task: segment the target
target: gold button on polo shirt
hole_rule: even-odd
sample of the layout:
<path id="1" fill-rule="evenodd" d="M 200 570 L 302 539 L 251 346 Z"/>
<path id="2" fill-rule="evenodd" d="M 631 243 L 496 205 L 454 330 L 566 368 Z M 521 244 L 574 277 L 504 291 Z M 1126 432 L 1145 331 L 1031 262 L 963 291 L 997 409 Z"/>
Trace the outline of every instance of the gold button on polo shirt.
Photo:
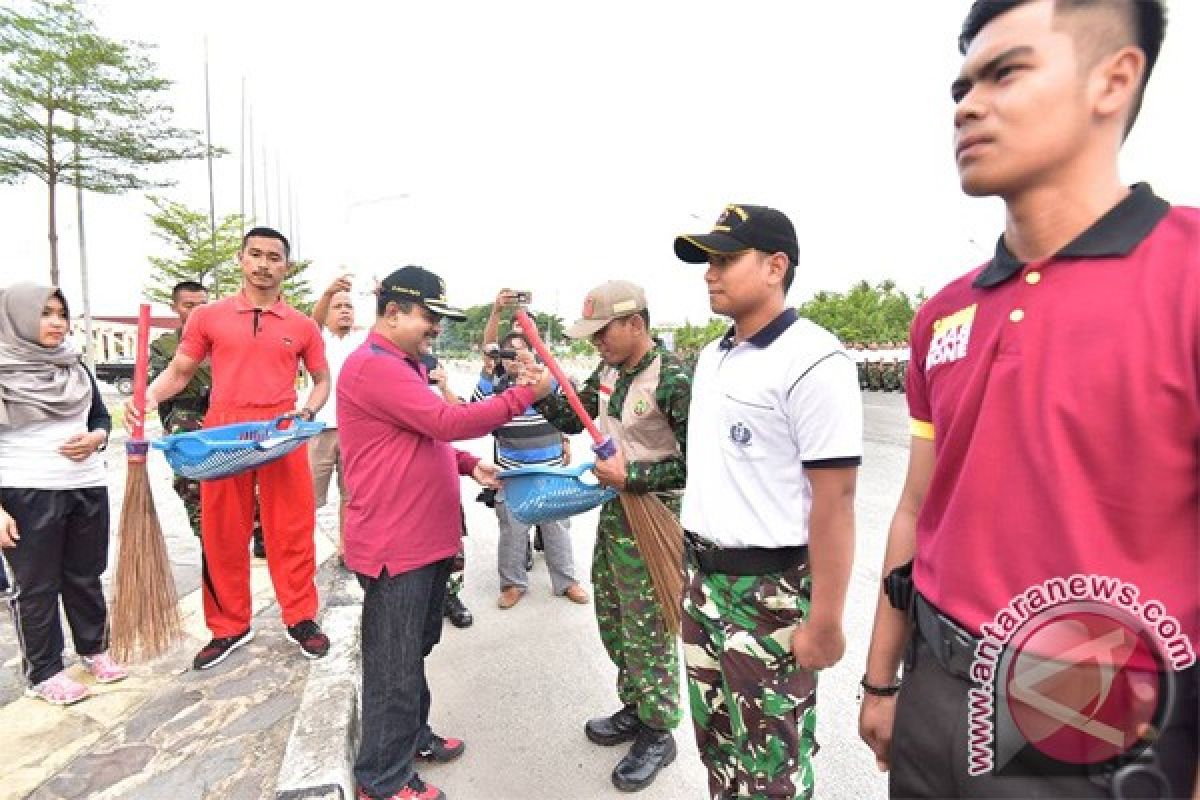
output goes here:
<path id="1" fill-rule="evenodd" d="M 1009 316 L 1010 321 L 1015 323 L 1019 322 L 1024 318 L 1025 312 L 1021 309 L 1017 308 L 1012 311 Z"/>
<path id="2" fill-rule="evenodd" d="M 1036 271 L 1030 271 L 1025 278 L 1026 282 L 1031 285 L 1037 285 L 1040 281 L 1042 276 L 1040 272 Z"/>

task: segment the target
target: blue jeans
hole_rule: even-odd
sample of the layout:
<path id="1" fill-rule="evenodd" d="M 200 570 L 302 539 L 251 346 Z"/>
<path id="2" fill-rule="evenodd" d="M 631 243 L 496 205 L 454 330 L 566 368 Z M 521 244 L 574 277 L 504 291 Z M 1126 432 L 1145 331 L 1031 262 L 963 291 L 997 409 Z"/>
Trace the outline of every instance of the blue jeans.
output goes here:
<path id="1" fill-rule="evenodd" d="M 431 699 L 423 662 L 440 639 L 447 580 L 453 559 L 447 559 L 392 576 L 385 569 L 377 579 L 359 574 L 358 579 L 365 592 L 361 626 L 362 648 L 362 737 L 354 770 L 358 784 L 374 797 L 386 797 L 401 790 L 414 776 L 413 759 L 418 749 L 429 744 L 432 733 L 428 723 Z"/>

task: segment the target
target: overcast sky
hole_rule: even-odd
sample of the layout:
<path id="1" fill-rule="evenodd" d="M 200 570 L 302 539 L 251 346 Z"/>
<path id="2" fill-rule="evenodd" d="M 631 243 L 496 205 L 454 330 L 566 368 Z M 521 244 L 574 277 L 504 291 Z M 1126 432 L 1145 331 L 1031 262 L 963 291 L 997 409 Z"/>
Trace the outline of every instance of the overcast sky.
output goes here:
<path id="1" fill-rule="evenodd" d="M 240 87 L 244 77 L 254 120 L 258 218 L 293 235 L 318 287 L 346 264 L 364 281 L 408 263 L 423 264 L 447 279 L 451 301 L 465 305 L 488 301 L 501 285 L 533 289 L 535 307 L 575 318 L 588 287 L 622 277 L 644 284 L 657 320 L 704 320 L 709 314 L 699 269 L 676 262 L 671 247 L 675 233 L 705 231 L 726 202 L 769 204 L 788 212 L 799 230 L 802 266 L 790 299 L 798 303 L 819 289 L 844 289 L 856 280 L 892 278 L 904 288 L 933 290 L 988 256 L 1003 222 L 998 201 L 966 199 L 959 190 L 952 157 L 950 84 L 961 62 L 954 43 L 967 1 L 673 2 L 282 2 L 219 0 L 193 3 L 94 0 L 91 9 L 104 34 L 154 43 L 162 74 L 176 81 L 172 94 L 179 124 L 204 126 L 203 41 L 208 35 L 215 141 L 232 152 L 216 164 L 217 214 L 239 210 Z M 1146 180 L 1175 203 L 1200 205 L 1200 114 L 1194 92 L 1200 64 L 1200 2 L 1175 0 L 1167 41 L 1137 127 L 1125 148 L 1122 173 L 1128 181 Z M 144 196 L 85 199 L 94 311 L 101 314 L 132 313 L 157 245 L 150 235 Z M 44 185 L 0 186 L 0 283 L 47 274 Z M 62 284 L 71 298 L 80 294 L 73 192 L 59 190 Z M 179 184 L 162 193 L 196 208 L 208 207 L 204 162 L 168 168 Z M 278 188 L 296 197 L 291 219 L 281 216 Z M 263 187 L 264 147 L 271 181 Z"/>

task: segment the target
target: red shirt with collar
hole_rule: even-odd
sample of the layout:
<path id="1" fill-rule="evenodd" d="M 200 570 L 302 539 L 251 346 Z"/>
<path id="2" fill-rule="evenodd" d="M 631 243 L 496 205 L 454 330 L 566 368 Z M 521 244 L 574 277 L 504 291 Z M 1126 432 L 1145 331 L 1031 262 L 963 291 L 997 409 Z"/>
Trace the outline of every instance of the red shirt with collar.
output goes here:
<path id="1" fill-rule="evenodd" d="M 512 388 L 481 402 L 452 405 L 430 391 L 425 367 L 381 335 L 372 331 L 365 344 L 347 358 L 336 381 L 339 442 L 349 499 L 345 514 L 344 559 L 350 570 L 377 578 L 385 567 L 391 576 L 455 556 L 460 546 L 461 522 L 459 475 L 470 475 L 480 459 L 452 447 L 448 442 L 484 436 L 523 412 L 534 400 L 534 392 L 526 387 Z"/>
<path id="2" fill-rule="evenodd" d="M 912 358 L 906 388 L 914 435 L 933 439 L 936 463 L 917 523 L 914 577 L 918 590 L 933 604 L 975 634 L 1016 596 L 1045 580 L 1080 575 L 1113 577 L 1136 587 L 1135 614 L 1157 599 L 1194 645 L 1200 626 L 1200 209 L 1170 207 L 1143 185 L 1053 258 L 1028 264 L 1018 264 L 1000 241 L 994 260 L 945 287 L 920 308 L 911 328 Z"/>
<path id="3" fill-rule="evenodd" d="M 301 359 L 310 373 L 327 369 L 323 342 L 315 322 L 280 299 L 269 307 L 258 309 L 240 292 L 233 296 L 196 308 L 188 319 L 179 350 L 197 361 L 210 357 L 212 374 L 210 408 L 217 411 L 263 407 L 294 406 L 296 401 L 296 379 Z"/>

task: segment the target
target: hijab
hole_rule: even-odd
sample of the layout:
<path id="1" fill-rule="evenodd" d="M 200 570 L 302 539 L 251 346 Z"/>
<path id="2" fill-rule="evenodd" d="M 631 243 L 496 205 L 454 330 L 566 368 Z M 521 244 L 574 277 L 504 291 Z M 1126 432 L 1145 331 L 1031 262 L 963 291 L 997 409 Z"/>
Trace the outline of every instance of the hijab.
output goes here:
<path id="1" fill-rule="evenodd" d="M 0 428 L 15 428 L 34 422 L 51 419 L 66 419 L 87 414 L 93 396 L 91 379 L 78 354 L 65 341 L 57 347 L 49 348 L 39 343 L 42 312 L 51 297 L 56 296 L 67 307 L 61 291 L 55 287 L 18 282 L 0 291 Z"/>

